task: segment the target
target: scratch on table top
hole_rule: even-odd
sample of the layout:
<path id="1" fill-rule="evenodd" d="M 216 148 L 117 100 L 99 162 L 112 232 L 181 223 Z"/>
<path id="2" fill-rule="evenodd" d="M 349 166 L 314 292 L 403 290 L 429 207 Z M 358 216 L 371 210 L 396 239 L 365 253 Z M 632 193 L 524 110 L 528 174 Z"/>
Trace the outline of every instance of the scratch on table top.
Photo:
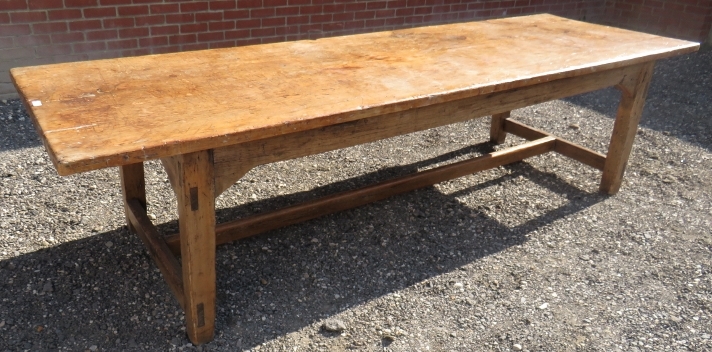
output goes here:
<path id="1" fill-rule="evenodd" d="M 67 131 L 72 130 L 76 130 L 93 127 L 98 125 L 95 123 L 93 124 L 91 124 L 74 127 L 68 128 L 59 129 L 47 131 L 46 130 L 45 134 Z"/>

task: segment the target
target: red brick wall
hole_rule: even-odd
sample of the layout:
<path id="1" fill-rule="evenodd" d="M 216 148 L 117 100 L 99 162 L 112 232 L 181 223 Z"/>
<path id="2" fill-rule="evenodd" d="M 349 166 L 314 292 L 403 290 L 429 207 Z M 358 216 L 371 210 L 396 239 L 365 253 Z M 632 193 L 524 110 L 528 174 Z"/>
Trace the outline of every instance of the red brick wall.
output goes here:
<path id="1" fill-rule="evenodd" d="M 691 40 L 703 42 L 707 40 L 712 24 L 712 0 L 605 0 L 605 11 L 601 22 L 621 27 Z"/>
<path id="2" fill-rule="evenodd" d="M 222 0 L 200 1 L 178 0 L 0 0 L 0 96 L 14 95 L 15 91 L 10 82 L 8 70 L 16 66 L 150 54 L 302 39 L 441 23 L 545 12 L 553 13 L 577 19 L 590 19 L 603 13 L 602 1 L 572 0 L 320 0 Z"/>

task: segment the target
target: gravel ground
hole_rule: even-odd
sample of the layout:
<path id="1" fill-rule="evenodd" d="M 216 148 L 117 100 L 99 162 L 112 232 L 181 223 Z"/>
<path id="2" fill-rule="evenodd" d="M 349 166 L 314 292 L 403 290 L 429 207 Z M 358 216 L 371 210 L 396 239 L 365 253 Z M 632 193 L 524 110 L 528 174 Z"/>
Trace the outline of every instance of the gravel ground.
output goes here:
<path id="1" fill-rule="evenodd" d="M 622 191 L 611 197 L 597 193 L 600 172 L 552 153 L 445 183 L 224 246 L 217 249 L 218 313 L 215 341 L 196 348 L 185 338 L 183 314 L 137 237 L 126 232 L 116 168 L 58 178 L 19 100 L 0 102 L 0 350 L 314 351 L 510 351 L 615 351 L 712 350 L 712 207 L 712 50 L 659 62 Z M 352 148 L 255 168 L 218 199 L 219 221 L 265 210 L 486 152 L 489 119 L 479 119 Z M 605 151 L 618 95 L 611 89 L 513 111 L 514 117 L 596 150 Z M 153 161 L 146 164 L 149 210 L 163 232 L 176 230 L 174 199 L 161 166 Z M 509 136 L 507 146 L 522 141 Z"/>

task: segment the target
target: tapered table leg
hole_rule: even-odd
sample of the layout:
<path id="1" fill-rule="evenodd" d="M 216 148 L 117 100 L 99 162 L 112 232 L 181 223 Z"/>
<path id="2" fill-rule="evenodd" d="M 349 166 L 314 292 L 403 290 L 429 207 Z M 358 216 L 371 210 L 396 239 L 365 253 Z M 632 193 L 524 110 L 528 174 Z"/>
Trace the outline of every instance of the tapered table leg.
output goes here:
<path id="1" fill-rule="evenodd" d="M 600 191 L 610 194 L 616 194 L 620 188 L 625 170 L 629 157 L 642 113 L 645 100 L 653 72 L 654 61 L 641 65 L 639 73 L 631 77 L 627 77 L 618 87 L 621 91 L 621 101 L 619 105 L 600 184 Z"/>
<path id="2" fill-rule="evenodd" d="M 126 217 L 127 227 L 132 233 L 136 233 L 136 230 L 129 219 L 128 201 L 132 199 L 136 199 L 140 202 L 144 209 L 146 209 L 146 200 L 145 187 L 144 168 L 143 163 L 136 163 L 122 166 L 119 167 L 121 184 L 123 197 L 123 201 Z"/>
<path id="3" fill-rule="evenodd" d="M 182 273 L 184 286 L 186 323 L 188 336 L 195 345 L 211 341 L 214 333 L 216 285 L 215 264 L 215 221 L 214 170 L 212 156 L 212 151 L 201 151 L 178 156 L 175 160 L 178 167 L 178 186 L 176 190 L 178 207 L 180 236 Z"/>

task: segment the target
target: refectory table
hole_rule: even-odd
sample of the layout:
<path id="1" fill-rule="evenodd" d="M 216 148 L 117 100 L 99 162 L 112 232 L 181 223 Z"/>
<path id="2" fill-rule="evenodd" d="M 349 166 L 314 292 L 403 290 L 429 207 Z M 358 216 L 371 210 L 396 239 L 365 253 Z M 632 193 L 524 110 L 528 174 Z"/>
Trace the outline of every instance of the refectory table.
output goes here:
<path id="1" fill-rule="evenodd" d="M 600 190 L 613 195 L 619 190 L 656 60 L 697 50 L 697 43 L 580 22 L 545 14 L 468 23 L 461 23 L 313 40 L 11 69 L 11 75 L 60 176 L 109 167 L 119 167 L 128 227 L 140 236 L 186 314 L 187 333 L 196 345 L 213 339 L 215 315 L 215 245 L 367 203 L 421 187 L 552 151 L 557 152 L 602 171 Z M 346 147 L 492 114 L 490 140 L 501 144 L 508 132 L 530 141 L 508 149 L 268 213 L 217 225 L 215 219 L 215 198 L 255 166 Z M 509 119 L 510 110 L 615 85 L 622 93 L 607 154 L 602 154 Z M 146 214 L 143 162 L 160 158 L 177 198 L 180 234 L 161 236 Z"/>

